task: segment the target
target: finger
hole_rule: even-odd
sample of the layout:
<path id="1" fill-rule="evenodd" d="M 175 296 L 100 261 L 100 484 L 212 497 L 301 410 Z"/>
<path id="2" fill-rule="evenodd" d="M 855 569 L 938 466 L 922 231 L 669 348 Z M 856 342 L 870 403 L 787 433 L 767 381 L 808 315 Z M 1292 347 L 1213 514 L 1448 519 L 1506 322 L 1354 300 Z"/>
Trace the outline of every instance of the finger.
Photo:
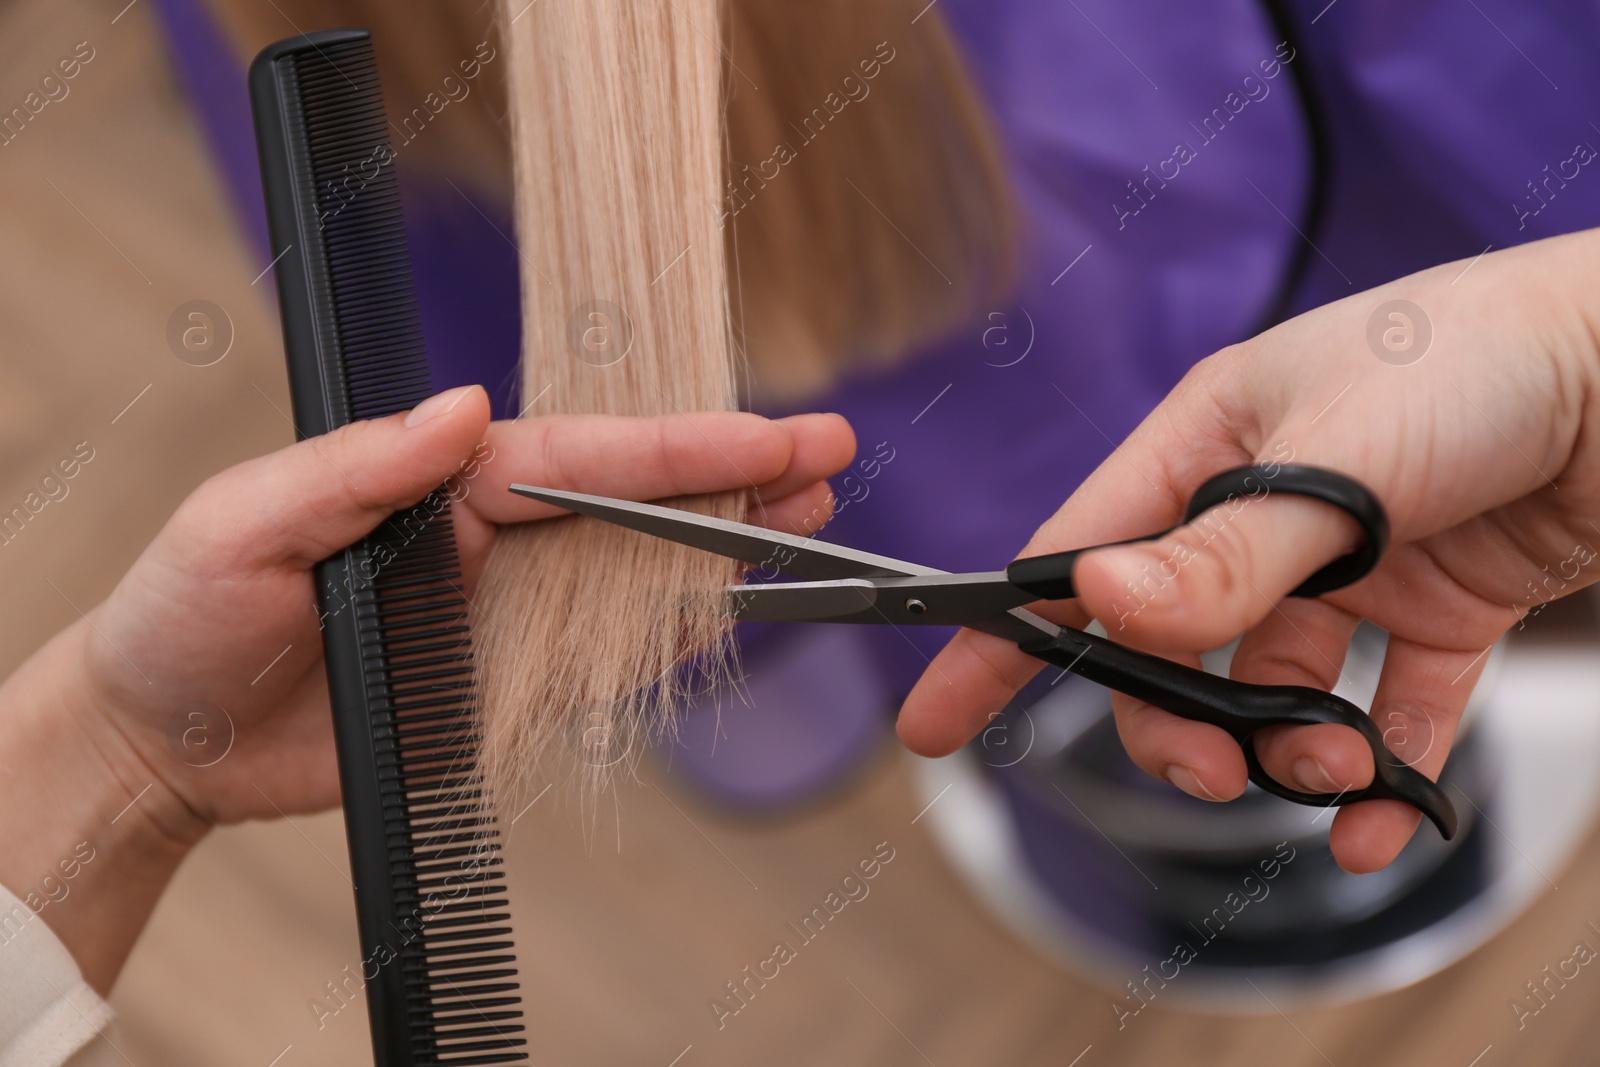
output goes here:
<path id="1" fill-rule="evenodd" d="M 1319 600 L 1285 600 L 1262 623 L 1243 636 L 1229 671 L 1234 679 L 1256 684 L 1306 686 L 1331 692 L 1340 679 L 1349 645 L 1360 619 L 1351 613 Z M 1268 728 L 1255 734 L 1254 747 L 1265 770 L 1280 782 L 1308 793 L 1336 793 L 1369 785 L 1373 776 L 1372 753 L 1365 739 L 1351 727 L 1328 725 Z"/>
<path id="2" fill-rule="evenodd" d="M 761 503 L 783 499 L 839 472 L 851 463 L 856 450 L 855 435 L 847 420 L 836 414 L 803 414 L 776 420 L 776 424 L 790 432 L 792 449 L 788 466 L 776 477 L 758 486 L 757 500 Z"/>
<path id="3" fill-rule="evenodd" d="M 827 483 L 819 481 L 787 496 L 770 502 L 759 509 L 753 507 L 748 520 L 773 530 L 808 537 L 823 527 L 832 517 L 835 497 Z"/>
<path id="4" fill-rule="evenodd" d="M 788 468 L 776 478 L 759 487 L 748 521 L 773 529 L 804 536 L 814 534 L 831 520 L 837 500 L 825 479 L 845 468 L 854 456 L 856 445 L 854 431 L 842 416 L 834 414 L 804 414 L 775 420 L 792 434 L 793 450 Z"/>
<path id="5" fill-rule="evenodd" d="M 487 453 L 467 483 L 464 503 L 482 517 L 496 523 L 524 522 L 566 513 L 562 509 L 507 492 L 506 486 L 521 483 L 635 500 L 649 500 L 759 486 L 780 476 L 790 464 L 794 439 L 784 426 L 745 412 L 696 412 L 663 416 L 561 415 L 497 422 L 490 426 L 486 439 Z"/>
<path id="6" fill-rule="evenodd" d="M 1184 719 L 1159 708 L 1120 694 L 1113 694 L 1113 706 L 1119 734 L 1132 761 L 1148 773 L 1200 799 L 1225 802 L 1241 795 L 1248 781 L 1247 765 L 1237 742 L 1220 727 Z M 1185 657 L 1193 667 L 1199 665 L 1198 657 Z"/>
<path id="7" fill-rule="evenodd" d="M 954 752 L 989 724 L 1017 692 L 1044 666 L 1043 662 L 1025 654 L 1009 641 L 976 631 L 963 629 L 936 655 L 904 701 L 896 725 L 897 734 L 908 749 L 920 755 L 937 758 Z"/>
<path id="8" fill-rule="evenodd" d="M 1371 713 L 1393 755 L 1436 781 L 1451 748 L 1460 718 L 1487 660 L 1486 650 L 1439 650 L 1391 636 Z M 1398 801 L 1374 800 L 1341 807 L 1333 823 L 1329 842 L 1337 861 L 1347 872 L 1366 873 L 1383 868 L 1397 856 L 1418 826 L 1422 816 L 1413 808 Z"/>
<path id="9" fill-rule="evenodd" d="M 1205 650 L 1221 646 L 1263 619 L 1284 597 L 1320 567 L 1357 547 L 1362 532 L 1353 520 L 1327 503 L 1273 493 L 1265 480 L 1261 496 L 1243 496 L 1212 509 L 1159 540 L 1087 553 L 1078 561 L 1073 577 L 1082 602 L 1117 641 L 1149 650 Z"/>
<path id="10" fill-rule="evenodd" d="M 246 573 L 277 565 L 308 566 L 359 540 L 397 509 L 415 505 L 458 467 L 482 438 L 489 420 L 489 401 L 481 386 L 462 386 L 430 398 L 408 413 L 355 423 L 233 467 L 209 479 L 187 499 L 157 540 L 158 551 L 176 551 L 191 569 L 197 561 L 209 561 L 217 573 Z"/>

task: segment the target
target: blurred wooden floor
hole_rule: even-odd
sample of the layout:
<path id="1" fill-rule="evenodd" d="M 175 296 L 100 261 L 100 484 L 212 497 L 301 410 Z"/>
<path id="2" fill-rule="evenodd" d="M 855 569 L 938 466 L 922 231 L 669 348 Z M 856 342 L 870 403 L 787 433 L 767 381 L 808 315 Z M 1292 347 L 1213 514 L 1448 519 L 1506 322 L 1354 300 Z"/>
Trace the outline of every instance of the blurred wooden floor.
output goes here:
<path id="1" fill-rule="evenodd" d="M 533 1064 L 671 1064 L 1142 1065 L 1169 1063 L 1361 1067 L 1551 1067 L 1600 1061 L 1600 978 L 1586 969 L 1520 1032 L 1508 1004 L 1543 967 L 1566 958 L 1600 912 L 1600 851 L 1591 843 L 1552 891 L 1501 937 L 1462 963 L 1406 991 L 1344 1008 L 1242 1019 L 1212 1018 L 1154 1006 L 1119 1033 L 1108 994 L 1054 968 L 985 917 L 918 826 L 905 759 L 887 749 L 857 785 L 806 815 L 772 823 L 737 821 L 701 807 L 650 766 L 588 838 L 572 802 L 555 789 L 516 821 L 509 844 Z M 7 669 L 107 591 L 185 493 L 211 472 L 291 440 L 270 292 L 250 283 L 265 266 L 243 246 L 153 41 L 147 11 L 124 0 L 16 0 L 0 9 L 0 108 L 9 109 L 79 40 L 96 50 L 66 99 L 48 106 L 0 156 L 0 504 L 18 502 L 49 466 L 87 439 L 96 451 L 66 499 L 49 505 L 0 555 L 0 662 Z M 312 1006 L 358 957 L 339 817 L 331 815 L 217 832 L 184 868 L 116 990 L 124 1055 L 139 1067 L 305 1067 L 366 1063 L 365 1020 L 359 1003 L 319 1018 Z M 720 1030 L 707 1002 L 772 951 L 774 941 L 880 841 L 895 851 L 862 900 L 853 903 Z M 223 306 L 237 330 L 234 350 L 218 365 L 199 369 L 174 358 L 164 335 L 173 308 L 197 297 Z"/>

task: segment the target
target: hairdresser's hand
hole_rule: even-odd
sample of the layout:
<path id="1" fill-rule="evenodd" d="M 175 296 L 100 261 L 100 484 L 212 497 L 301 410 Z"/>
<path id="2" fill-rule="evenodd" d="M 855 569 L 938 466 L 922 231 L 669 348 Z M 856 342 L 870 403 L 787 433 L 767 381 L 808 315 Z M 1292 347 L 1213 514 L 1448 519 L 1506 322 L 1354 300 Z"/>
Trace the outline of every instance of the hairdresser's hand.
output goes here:
<path id="1" fill-rule="evenodd" d="M 475 385 L 436 396 L 405 415 L 359 424 L 236 466 L 210 479 L 187 499 L 107 599 L 29 660 L 0 691 L 0 883 L 24 895 L 86 839 L 97 857 L 76 872 L 71 896 L 41 912 L 72 950 L 91 983 L 106 989 L 177 860 L 213 824 L 321 810 L 338 803 L 339 793 L 311 567 L 453 476 L 460 549 L 468 579 L 479 572 L 499 524 L 543 517 L 554 511 L 503 491 L 514 480 L 643 499 L 758 485 L 766 522 L 791 526 L 829 511 L 826 477 L 847 463 L 855 447 L 848 425 L 839 416 L 801 416 L 776 422 L 737 412 L 646 419 L 568 416 L 490 424 L 488 398 Z"/>
<path id="2" fill-rule="evenodd" d="M 1360 534 L 1349 519 L 1322 503 L 1269 494 L 1226 518 L 1221 510 L 1178 532 L 1160 541 L 1085 554 L 1075 569 L 1079 601 L 1046 606 L 1042 613 L 1075 626 L 1098 618 L 1114 640 L 1189 661 L 1243 633 L 1232 674 L 1246 681 L 1333 687 L 1356 622 L 1369 618 L 1392 634 L 1372 714 L 1395 754 L 1435 779 L 1450 749 L 1458 718 L 1493 642 L 1532 610 L 1595 580 L 1600 532 L 1600 352 L 1600 231 L 1590 231 L 1446 265 L 1312 311 L 1200 363 L 1042 529 L 1021 554 L 1029 555 L 1136 536 L 1177 523 L 1192 491 L 1211 474 L 1250 462 L 1292 461 L 1347 472 L 1376 491 L 1393 522 L 1393 546 L 1371 577 L 1317 601 L 1283 599 L 1318 567 L 1353 548 Z M 998 639 L 963 630 L 936 659 L 905 702 L 898 731 L 909 747 L 925 755 L 947 754 L 976 734 L 1041 665 Z M 1243 756 L 1225 732 L 1119 697 L 1116 717 L 1126 749 L 1142 768 L 1199 797 L 1231 800 L 1247 785 Z M 1263 763 L 1274 777 L 1302 790 L 1324 794 L 1370 784 L 1372 755 L 1353 729 L 1321 726 L 1279 729 L 1258 739 Z M 1380 869 L 1394 858 L 1418 824 L 1419 814 L 1398 802 L 1372 801 L 1341 808 L 1332 825 L 1332 848 L 1342 867 L 1359 872 Z M 1417 354 L 1369 346 L 1369 320 L 1381 304 L 1411 300 L 1432 323 L 1432 347 L 1415 363 L 1395 365 Z"/>

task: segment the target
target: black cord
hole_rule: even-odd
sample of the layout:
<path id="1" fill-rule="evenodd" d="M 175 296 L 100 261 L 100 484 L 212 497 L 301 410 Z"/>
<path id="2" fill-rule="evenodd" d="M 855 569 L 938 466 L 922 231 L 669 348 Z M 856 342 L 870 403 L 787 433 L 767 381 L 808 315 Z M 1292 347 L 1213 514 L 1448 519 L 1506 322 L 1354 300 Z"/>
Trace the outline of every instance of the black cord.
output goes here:
<path id="1" fill-rule="evenodd" d="M 1299 225 L 1300 235 L 1293 254 L 1265 311 L 1251 332 L 1252 337 L 1286 319 L 1292 301 L 1306 274 L 1314 248 L 1312 243 L 1319 232 L 1327 212 L 1333 159 L 1327 115 L 1316 86 L 1312 64 L 1286 0 L 1261 0 L 1279 41 L 1287 42 L 1293 50 L 1294 60 L 1286 64 L 1291 72 L 1304 120 L 1308 146 L 1308 179 L 1306 200 Z"/>

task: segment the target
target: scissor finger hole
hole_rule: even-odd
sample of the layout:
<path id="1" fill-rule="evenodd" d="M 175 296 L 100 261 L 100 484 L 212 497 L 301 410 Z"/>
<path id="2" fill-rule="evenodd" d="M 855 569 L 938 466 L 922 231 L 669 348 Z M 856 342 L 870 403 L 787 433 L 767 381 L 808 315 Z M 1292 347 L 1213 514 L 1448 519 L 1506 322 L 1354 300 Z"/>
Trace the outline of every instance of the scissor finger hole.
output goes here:
<path id="1" fill-rule="evenodd" d="M 1363 788 L 1373 780 L 1373 754 L 1367 740 L 1359 731 L 1343 724 L 1324 723 L 1306 725 L 1265 727 L 1251 736 L 1260 763 L 1277 779 L 1312 792 L 1337 792 L 1343 789 Z"/>
<path id="2" fill-rule="evenodd" d="M 1240 746 L 1245 758 L 1250 780 L 1265 791 L 1275 796 L 1298 803 L 1314 806 L 1336 806 L 1351 802 L 1365 794 L 1365 789 L 1348 789 L 1336 792 L 1306 792 L 1285 783 L 1269 773 L 1260 760 L 1255 745 L 1256 735 L 1252 734 L 1240 739 Z"/>

